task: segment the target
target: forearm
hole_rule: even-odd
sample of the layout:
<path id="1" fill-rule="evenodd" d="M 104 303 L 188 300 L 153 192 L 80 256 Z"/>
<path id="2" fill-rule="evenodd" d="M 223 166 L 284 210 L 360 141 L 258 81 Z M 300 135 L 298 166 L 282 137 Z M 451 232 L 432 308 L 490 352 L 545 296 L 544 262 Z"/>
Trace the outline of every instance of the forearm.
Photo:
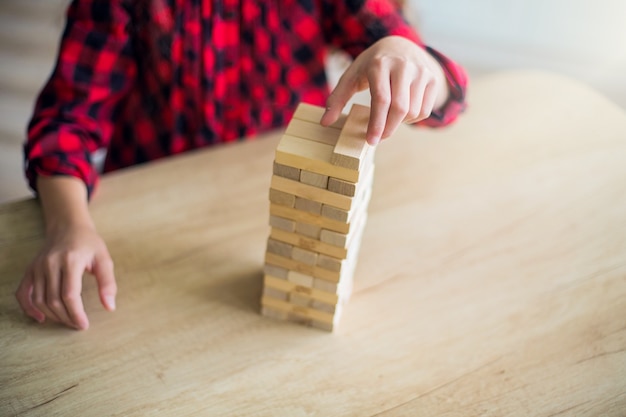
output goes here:
<path id="1" fill-rule="evenodd" d="M 94 226 L 88 207 L 87 189 L 84 183 L 78 178 L 66 176 L 38 176 L 37 181 L 38 192 L 43 210 L 47 233 L 52 233 L 73 226 L 85 226 L 93 228 Z"/>

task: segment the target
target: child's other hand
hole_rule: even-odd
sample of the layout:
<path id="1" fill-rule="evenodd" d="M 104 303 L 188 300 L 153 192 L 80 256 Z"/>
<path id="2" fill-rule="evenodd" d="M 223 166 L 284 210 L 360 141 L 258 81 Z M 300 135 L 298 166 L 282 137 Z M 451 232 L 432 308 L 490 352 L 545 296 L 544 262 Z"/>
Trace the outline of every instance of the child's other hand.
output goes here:
<path id="1" fill-rule="evenodd" d="M 345 72 L 327 101 L 327 110 L 321 120 L 322 125 L 326 126 L 335 122 L 346 104 L 355 93 L 369 87 L 371 94 L 371 111 L 367 134 L 367 142 L 375 146 L 381 139 L 391 136 L 401 123 L 414 123 L 430 116 L 431 112 L 444 104 L 449 94 L 447 83 L 442 68 L 430 54 L 410 40 L 396 36 L 390 36 L 380 40 L 358 56 Z"/>
<path id="2" fill-rule="evenodd" d="M 16 292 L 16 297 L 25 313 L 41 323 L 48 319 L 80 330 L 88 328 L 89 322 L 83 306 L 82 295 L 82 278 L 85 271 L 94 274 L 98 284 L 101 302 L 108 311 L 115 310 L 115 298 L 117 290 L 113 269 L 113 264 L 106 245 L 92 226 L 72 226 L 68 228 L 48 233 L 44 247 L 29 267 Z"/>

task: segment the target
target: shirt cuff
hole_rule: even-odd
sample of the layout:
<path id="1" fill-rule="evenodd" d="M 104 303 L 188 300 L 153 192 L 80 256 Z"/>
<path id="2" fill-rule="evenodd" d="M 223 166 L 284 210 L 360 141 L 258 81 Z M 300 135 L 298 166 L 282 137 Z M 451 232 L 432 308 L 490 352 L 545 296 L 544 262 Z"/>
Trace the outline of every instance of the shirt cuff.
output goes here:
<path id="1" fill-rule="evenodd" d="M 61 156 L 57 155 L 49 155 L 31 159 L 26 159 L 25 164 L 25 172 L 30 188 L 37 193 L 37 180 L 38 176 L 50 177 L 55 176 L 68 176 L 80 179 L 86 185 L 88 196 L 90 199 L 98 181 L 98 176 L 97 172 L 88 159 L 77 158 L 65 154 Z"/>
<path id="2" fill-rule="evenodd" d="M 468 77 L 466 71 L 459 65 L 431 47 L 425 46 L 425 50 L 439 63 L 442 68 L 448 84 L 449 90 L 449 97 L 445 104 L 439 109 L 432 112 L 430 117 L 416 124 L 430 127 L 439 127 L 448 125 L 455 121 L 458 117 L 466 108 L 466 93 L 468 81 Z"/>

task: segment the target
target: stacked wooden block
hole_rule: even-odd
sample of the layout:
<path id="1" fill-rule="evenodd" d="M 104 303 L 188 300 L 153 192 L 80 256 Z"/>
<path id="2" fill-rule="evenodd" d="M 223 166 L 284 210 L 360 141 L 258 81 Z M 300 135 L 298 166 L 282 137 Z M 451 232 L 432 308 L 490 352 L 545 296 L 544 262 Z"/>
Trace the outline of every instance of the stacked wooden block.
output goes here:
<path id="1" fill-rule="evenodd" d="M 331 331 L 335 328 L 339 320 L 342 306 L 349 298 L 363 230 L 366 222 L 374 170 L 373 158 L 375 149 L 366 143 L 365 135 L 369 118 L 369 108 L 355 104 L 349 114 L 330 127 L 323 127 L 318 123 L 325 109 L 301 103 L 277 147 L 270 189 L 270 233 L 265 261 L 264 288 L 261 302 L 263 314 L 269 317 L 296 322 Z"/>

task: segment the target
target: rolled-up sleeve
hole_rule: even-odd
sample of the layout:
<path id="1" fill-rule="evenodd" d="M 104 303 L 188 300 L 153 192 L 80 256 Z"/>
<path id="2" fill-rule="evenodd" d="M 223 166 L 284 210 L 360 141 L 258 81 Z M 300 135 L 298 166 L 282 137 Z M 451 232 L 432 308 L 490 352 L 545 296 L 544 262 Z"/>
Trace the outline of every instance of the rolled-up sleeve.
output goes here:
<path id="1" fill-rule="evenodd" d="M 113 131 L 116 108 L 136 77 L 136 66 L 128 33 L 130 17 L 121 0 L 74 0 L 68 9 L 66 26 L 62 37 L 56 64 L 50 77 L 39 95 L 28 129 L 24 151 L 26 176 L 31 187 L 35 191 L 37 175 L 48 176 L 60 175 L 77 177 L 85 183 L 90 194 L 96 185 L 98 174 L 92 163 L 92 156 L 98 149 L 107 148 Z"/>

